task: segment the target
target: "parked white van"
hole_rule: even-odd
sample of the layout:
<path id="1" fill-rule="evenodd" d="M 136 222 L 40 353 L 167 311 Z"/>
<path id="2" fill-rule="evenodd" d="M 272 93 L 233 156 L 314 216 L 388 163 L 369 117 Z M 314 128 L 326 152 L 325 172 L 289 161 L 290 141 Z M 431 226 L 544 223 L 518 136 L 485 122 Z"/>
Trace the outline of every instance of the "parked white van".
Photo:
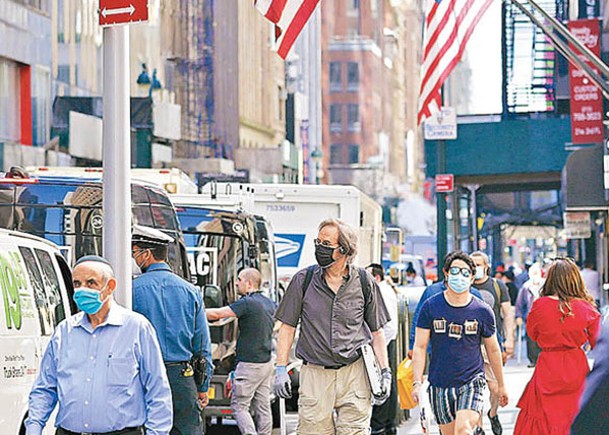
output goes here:
<path id="1" fill-rule="evenodd" d="M 68 266 L 56 245 L 43 239 L 23 233 L 0 229 L 0 363 L 2 367 L 0 374 L 0 430 L 1 434 L 16 435 L 25 434 L 24 421 L 27 416 L 28 406 L 28 396 L 32 385 L 37 376 L 42 357 L 55 326 L 75 310 L 71 297 L 72 293 L 71 274 Z M 45 433 L 50 434 L 55 432 L 51 421 Z"/>

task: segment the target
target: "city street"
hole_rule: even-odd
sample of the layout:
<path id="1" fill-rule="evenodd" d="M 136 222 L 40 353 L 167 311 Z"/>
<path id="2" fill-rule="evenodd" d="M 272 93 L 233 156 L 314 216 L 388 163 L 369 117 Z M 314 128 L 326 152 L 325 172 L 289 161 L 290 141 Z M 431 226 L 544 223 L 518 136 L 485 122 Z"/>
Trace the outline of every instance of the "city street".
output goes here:
<path id="1" fill-rule="evenodd" d="M 504 373 L 506 385 L 508 389 L 509 403 L 506 407 L 500 408 L 499 413 L 500 420 L 503 426 L 503 435 L 512 435 L 518 412 L 516 405 L 521 395 L 533 372 L 533 368 L 527 368 L 528 361 L 525 356 L 527 347 L 523 345 L 523 357 L 519 366 L 516 356 L 510 359 L 506 365 Z M 399 435 L 418 435 L 422 433 L 420 422 L 420 407 L 411 411 L 411 418 L 400 425 L 398 432 Z M 213 427 L 207 434 L 240 434 L 233 421 L 228 420 L 221 426 Z M 296 427 L 298 419 L 296 413 L 290 412 L 287 416 L 287 434 L 292 435 L 296 433 Z M 485 415 L 484 422 L 484 428 L 486 435 L 492 435 L 489 419 Z M 424 406 L 428 417 L 432 415 L 428 400 L 428 396 L 424 394 L 425 400 Z M 439 434 L 438 426 L 432 422 L 429 427 L 431 435 Z M 280 435 L 279 429 L 275 429 L 272 435 Z M 488 404 L 485 409 L 488 410 Z"/>

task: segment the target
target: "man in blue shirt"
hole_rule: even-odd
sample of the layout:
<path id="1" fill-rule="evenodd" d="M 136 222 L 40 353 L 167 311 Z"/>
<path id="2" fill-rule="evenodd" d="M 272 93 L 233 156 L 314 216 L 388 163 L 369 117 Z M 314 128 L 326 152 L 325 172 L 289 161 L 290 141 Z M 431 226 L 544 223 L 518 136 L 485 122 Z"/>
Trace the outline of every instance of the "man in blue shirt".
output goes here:
<path id="1" fill-rule="evenodd" d="M 412 358 L 412 352 L 414 344 L 416 327 L 421 309 L 426 300 L 437 294 L 444 292 L 447 288 L 444 280 L 433 284 L 427 287 L 421 296 L 414 311 L 409 334 L 409 349 L 408 354 L 409 358 Z M 451 263 L 447 262 L 452 259 L 449 254 L 444 258 L 443 269 L 444 274 L 447 274 Z M 482 300 L 482 296 L 476 288 L 470 287 L 470 293 Z"/>
<path id="2" fill-rule="evenodd" d="M 166 368 L 172 394 L 174 417 L 172 435 L 200 435 L 203 430 L 201 412 L 208 402 L 208 390 L 213 370 L 210 335 L 201 294 L 194 286 L 173 273 L 165 261 L 168 251 L 168 243 L 173 239 L 159 231 L 152 228 L 135 225 L 132 237 L 133 257 L 143 274 L 133 280 L 133 310 L 142 314 L 151 322 L 157 334 Z M 196 384 L 191 360 L 193 356 L 206 358 L 206 377 L 202 383 Z"/>
<path id="3" fill-rule="evenodd" d="M 29 413 L 25 423 L 27 435 L 40 435 L 56 405 L 59 405 L 56 423 L 58 435 L 70 435 L 84 433 L 120 433 L 126 435 L 146 434 L 151 435 L 168 435 L 172 425 L 171 394 L 159 345 L 153 327 L 143 316 L 125 309 L 114 302 L 111 296 L 117 285 L 112 268 L 107 260 L 96 256 L 85 256 L 77 262 L 73 272 L 74 298 L 81 312 L 61 322 L 52 336 L 41 363 L 39 375 L 29 396 Z"/>
<path id="4" fill-rule="evenodd" d="M 503 380 L 501 352 L 497 339 L 494 314 L 487 304 L 470 293 L 471 285 L 474 279 L 475 265 L 472 259 L 466 254 L 460 251 L 454 251 L 447 257 L 448 271 L 444 273 L 447 290 L 427 300 L 422 306 L 417 324 L 413 354 L 413 369 L 414 379 L 412 396 L 417 403 L 420 398 L 427 347 L 430 342 L 432 349 L 429 370 L 429 394 L 431 406 L 442 433 L 479 433 L 480 429 L 476 428 L 484 406 L 484 397 L 487 385 L 484 375 L 484 365 L 481 348 L 483 344 L 497 379 L 499 403 L 502 407 L 507 405 L 508 397 Z"/>
<path id="5" fill-rule="evenodd" d="M 239 333 L 236 352 L 237 365 L 235 370 L 231 398 L 231 407 L 241 433 L 245 435 L 271 435 L 272 429 L 272 417 L 270 403 L 271 382 L 274 371 L 274 366 L 271 360 L 272 346 L 272 337 L 276 304 L 261 293 L 260 287 L 262 278 L 260 272 L 253 268 L 248 268 L 241 271 L 238 276 L 237 283 L 238 292 L 243 297 L 226 307 L 206 310 L 207 320 L 212 321 L 232 317 L 238 317 Z M 256 424 L 254 424 L 251 413 L 255 416 Z"/>

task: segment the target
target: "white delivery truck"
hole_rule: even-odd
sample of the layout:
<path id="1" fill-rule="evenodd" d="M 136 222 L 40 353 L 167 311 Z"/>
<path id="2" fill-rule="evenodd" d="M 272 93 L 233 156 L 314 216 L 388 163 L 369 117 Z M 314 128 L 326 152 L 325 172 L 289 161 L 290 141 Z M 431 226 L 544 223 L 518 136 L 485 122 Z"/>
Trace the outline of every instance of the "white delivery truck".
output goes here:
<path id="1" fill-rule="evenodd" d="M 198 186 L 186 173 L 177 168 L 131 168 L 131 179 L 142 181 L 158 185 L 170 194 L 194 194 L 198 193 Z M 30 176 L 54 176 L 84 178 L 101 178 L 103 174 L 103 168 L 99 167 L 74 167 L 30 166 L 25 169 Z"/>
<path id="2" fill-rule="evenodd" d="M 230 193 L 235 196 L 244 191 L 253 192 L 247 208 L 252 207 L 254 213 L 262 215 L 271 222 L 275 233 L 275 239 L 279 280 L 286 285 L 291 277 L 299 270 L 315 263 L 313 240 L 317 237 L 319 223 L 326 218 L 338 218 L 358 229 L 359 243 L 358 254 L 354 263 L 363 267 L 372 262 L 381 263 L 382 209 L 375 201 L 353 186 L 321 185 L 265 184 L 218 183 L 217 188 L 219 195 Z M 202 189 L 206 194 L 212 188 L 209 184 Z"/>
<path id="3" fill-rule="evenodd" d="M 25 434 L 24 422 L 28 412 L 28 397 L 33 383 L 38 375 L 42 357 L 55 327 L 64 319 L 77 310 L 71 298 L 73 293 L 70 270 L 57 246 L 43 239 L 23 233 L 0 229 L 0 312 L 0 389 L 2 396 L 0 411 L 0 433 L 10 435 Z M 54 426 L 56 409 L 42 434 L 55 433 Z"/>

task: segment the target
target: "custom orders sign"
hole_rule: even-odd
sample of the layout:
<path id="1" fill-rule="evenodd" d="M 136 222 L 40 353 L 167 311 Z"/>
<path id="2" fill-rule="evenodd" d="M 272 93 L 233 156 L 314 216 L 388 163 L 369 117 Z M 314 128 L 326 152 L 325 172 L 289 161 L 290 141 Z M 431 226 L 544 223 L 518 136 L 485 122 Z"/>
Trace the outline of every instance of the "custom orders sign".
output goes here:
<path id="1" fill-rule="evenodd" d="M 587 76 L 581 69 L 569 64 L 570 96 L 572 139 L 573 144 L 603 143 L 603 107 L 601 91 Z M 600 57 L 600 24 L 598 19 L 571 20 L 568 26 L 573 35 L 596 55 Z M 580 54 L 580 58 L 585 61 L 584 57 Z M 585 62 L 591 66 L 590 62 Z M 598 69 L 594 69 L 598 74 Z"/>

